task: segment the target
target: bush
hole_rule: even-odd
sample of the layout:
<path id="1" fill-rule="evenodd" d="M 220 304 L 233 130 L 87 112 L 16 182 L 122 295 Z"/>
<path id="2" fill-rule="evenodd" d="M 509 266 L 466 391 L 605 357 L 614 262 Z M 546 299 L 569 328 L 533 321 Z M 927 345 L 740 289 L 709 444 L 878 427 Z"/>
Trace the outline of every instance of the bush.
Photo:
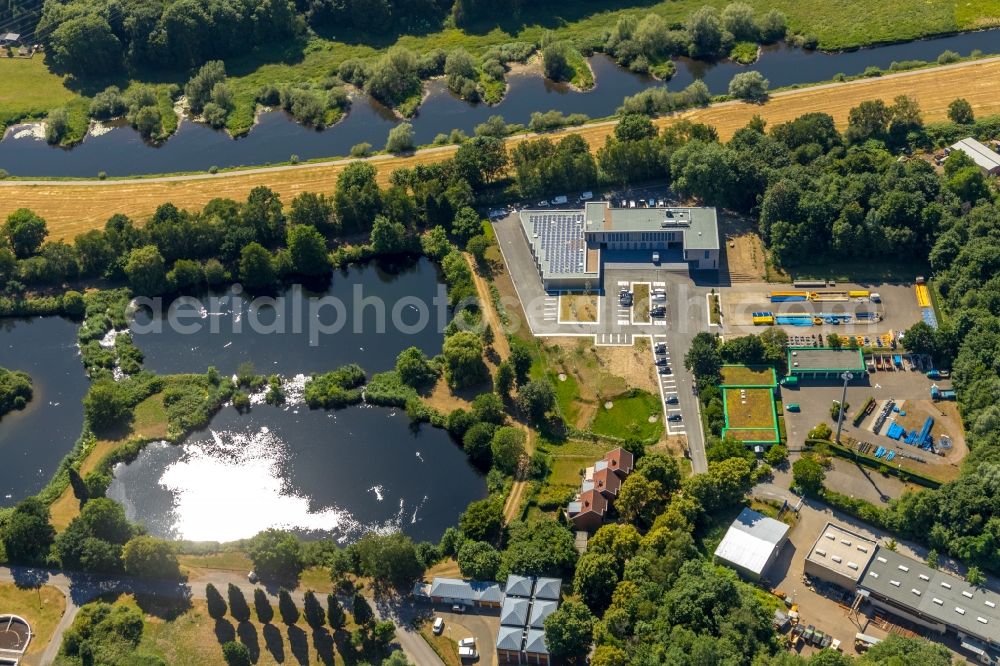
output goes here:
<path id="1" fill-rule="evenodd" d="M 413 126 L 408 123 L 402 123 L 390 130 L 385 149 L 388 153 L 400 153 L 412 151 L 415 147 Z"/>
<path id="2" fill-rule="evenodd" d="M 304 397 L 307 404 L 313 409 L 322 408 L 327 409 L 344 407 L 351 404 L 356 404 L 360 402 L 362 397 L 361 387 L 365 380 L 364 370 L 355 364 L 350 364 L 328 373 L 314 375 L 305 383 Z"/>
<path id="3" fill-rule="evenodd" d="M 95 95 L 89 107 L 89 115 L 93 118 L 99 120 L 107 120 L 124 115 L 128 108 L 119 88 L 116 86 L 110 86 Z"/>
<path id="4" fill-rule="evenodd" d="M 767 97 L 767 92 L 769 81 L 762 76 L 759 71 L 750 71 L 736 74 L 729 83 L 729 94 L 736 98 L 751 102 L 758 103 L 763 102 Z"/>
<path id="5" fill-rule="evenodd" d="M 351 147 L 350 152 L 350 157 L 360 158 L 369 156 L 372 152 L 373 147 L 371 143 L 366 142 L 362 142 Z"/>
<path id="6" fill-rule="evenodd" d="M 69 128 L 69 120 L 68 113 L 65 108 L 55 108 L 49 112 L 45 122 L 45 137 L 47 142 L 51 144 L 55 144 L 60 142 L 67 132 Z"/>
<path id="7" fill-rule="evenodd" d="M 945 50 L 939 55 L 936 62 L 940 65 L 948 64 L 957 62 L 961 60 L 961 56 L 957 52 L 950 50 Z"/>
<path id="8" fill-rule="evenodd" d="M 825 423 L 821 423 L 808 432 L 808 439 L 822 439 L 829 440 L 832 435 L 832 431 L 829 425 Z"/>

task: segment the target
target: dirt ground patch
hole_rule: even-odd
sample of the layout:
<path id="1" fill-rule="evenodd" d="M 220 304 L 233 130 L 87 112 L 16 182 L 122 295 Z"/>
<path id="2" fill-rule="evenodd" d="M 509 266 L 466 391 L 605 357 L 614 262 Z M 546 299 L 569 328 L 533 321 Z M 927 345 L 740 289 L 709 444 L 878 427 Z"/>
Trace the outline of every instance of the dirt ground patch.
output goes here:
<path id="1" fill-rule="evenodd" d="M 559 318 L 561 322 L 576 322 L 597 323 L 599 315 L 599 297 L 595 295 L 575 294 L 561 294 L 559 300 Z"/>
<path id="2" fill-rule="evenodd" d="M 647 283 L 632 283 L 633 298 L 632 317 L 634 322 L 639 323 L 648 323 L 650 320 L 649 312 L 650 304 L 650 285 Z"/>
<path id="3" fill-rule="evenodd" d="M 720 220 L 720 232 L 724 238 L 726 262 L 732 281 L 759 281 L 767 278 L 766 250 L 753 220 L 730 215 L 721 215 Z"/>

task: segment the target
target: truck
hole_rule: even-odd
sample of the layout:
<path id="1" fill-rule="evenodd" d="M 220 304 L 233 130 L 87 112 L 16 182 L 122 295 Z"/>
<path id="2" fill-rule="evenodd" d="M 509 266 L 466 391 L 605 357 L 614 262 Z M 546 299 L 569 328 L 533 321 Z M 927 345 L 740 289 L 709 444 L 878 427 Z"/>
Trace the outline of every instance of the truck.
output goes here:
<path id="1" fill-rule="evenodd" d="M 932 385 L 930 389 L 930 394 L 932 401 L 936 402 L 944 400 L 947 401 L 953 401 L 957 399 L 956 392 L 952 389 L 942 390 L 936 385 Z"/>

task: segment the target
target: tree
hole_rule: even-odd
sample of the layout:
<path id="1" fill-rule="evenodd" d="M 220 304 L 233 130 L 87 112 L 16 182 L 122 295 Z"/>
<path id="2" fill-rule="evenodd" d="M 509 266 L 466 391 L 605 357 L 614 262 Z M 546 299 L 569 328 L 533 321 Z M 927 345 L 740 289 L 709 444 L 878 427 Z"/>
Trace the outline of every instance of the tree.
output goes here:
<path id="1" fill-rule="evenodd" d="M 365 626 L 374 621 L 374 614 L 369 603 L 360 590 L 355 592 L 352 602 L 352 613 L 355 623 L 360 626 Z"/>
<path id="2" fill-rule="evenodd" d="M 399 354 L 396 360 L 396 371 L 402 382 L 415 388 L 421 388 L 434 383 L 437 378 L 437 373 L 431 365 L 423 351 L 416 347 L 409 347 Z"/>
<path id="3" fill-rule="evenodd" d="M 292 227 L 299 225 L 310 226 L 325 234 L 332 234 L 338 230 L 338 225 L 334 215 L 333 201 L 324 195 L 311 192 L 303 192 L 295 197 L 291 202 L 289 214 L 289 221 Z"/>
<path id="4" fill-rule="evenodd" d="M 147 535 L 141 535 L 132 538 L 125 544 L 122 554 L 125 572 L 129 575 L 141 578 L 168 579 L 181 579 L 181 574 L 174 546 L 170 542 Z"/>
<path id="5" fill-rule="evenodd" d="M 482 232 L 482 221 L 478 213 L 470 207 L 466 206 L 458 209 L 454 217 L 452 224 L 452 232 L 460 244 L 464 245 L 473 237 Z"/>
<path id="6" fill-rule="evenodd" d="M 292 270 L 299 275 L 310 276 L 321 276 L 327 274 L 330 269 L 330 262 L 327 252 L 326 243 L 321 233 L 314 227 L 306 225 L 294 225 L 287 231 L 287 242 L 292 264 Z"/>
<path id="7" fill-rule="evenodd" d="M 230 641 L 223 644 L 222 648 L 224 660 L 228 666 L 251 666 L 252 664 L 249 650 L 247 646 L 237 641 Z"/>
<path id="8" fill-rule="evenodd" d="M 516 382 L 519 386 L 523 386 L 528 380 L 530 369 L 533 361 L 529 349 L 522 343 L 516 340 L 511 342 L 511 350 L 510 361 L 514 369 Z"/>
<path id="9" fill-rule="evenodd" d="M 509 399 L 515 380 L 513 366 L 509 361 L 502 361 L 497 367 L 494 377 L 494 391 L 504 400 Z"/>
<path id="10" fill-rule="evenodd" d="M 507 544 L 501 556 L 501 566 L 497 577 L 502 580 L 511 574 L 534 576 L 548 576 L 568 578 L 572 575 L 578 554 L 574 546 L 574 533 L 555 520 L 544 519 L 527 523 L 515 521 L 508 526 Z"/>
<path id="11" fill-rule="evenodd" d="M 361 572 L 381 584 L 386 584 L 401 588 L 410 584 L 424 571 L 414 543 L 411 538 L 400 532 L 393 532 L 385 535 L 369 532 L 353 546 Z"/>
<path id="12" fill-rule="evenodd" d="M 926 560 L 928 567 L 937 569 L 939 562 L 939 552 L 935 549 L 929 550 L 927 555 Z"/>
<path id="13" fill-rule="evenodd" d="M 25 564 L 42 563 L 48 554 L 55 539 L 55 531 L 49 522 L 49 507 L 36 498 L 29 498 L 17 503 L 2 531 L 2 536 L 7 558 L 10 562 Z"/>
<path id="14" fill-rule="evenodd" d="M 243 248 L 240 255 L 239 268 L 240 279 L 245 286 L 251 289 L 264 289 L 273 286 L 277 279 L 277 273 L 270 252 L 257 242 L 251 242 Z"/>
<path id="15" fill-rule="evenodd" d="M 65 108 L 60 107 L 51 110 L 47 115 L 44 126 L 45 138 L 48 143 L 53 144 L 58 144 L 69 129 L 69 119 L 68 114 Z"/>
<path id="16" fill-rule="evenodd" d="M 685 356 L 684 362 L 685 368 L 692 372 L 699 383 L 717 384 L 720 377 L 722 362 L 720 351 L 715 337 L 711 333 L 702 332 L 695 335 L 688 351 Z"/>
<path id="17" fill-rule="evenodd" d="M 94 382 L 84 398 L 84 412 L 87 422 L 91 429 L 98 433 L 106 432 L 123 424 L 131 417 L 131 406 L 127 394 L 117 383 L 110 379 L 102 379 Z"/>
<path id="18" fill-rule="evenodd" d="M 815 496 L 822 490 L 825 473 L 822 466 L 818 463 L 814 457 L 810 455 L 804 455 L 793 463 L 792 467 L 794 484 L 802 490 L 804 494 Z"/>
<path id="19" fill-rule="evenodd" d="M 615 127 L 615 137 L 620 141 L 638 141 L 655 137 L 657 132 L 649 116 L 641 113 L 627 113 L 622 115 Z"/>
<path id="20" fill-rule="evenodd" d="M 972 124 L 975 120 L 973 108 L 969 102 L 963 98 L 958 98 L 949 103 L 947 114 L 949 119 L 956 124 L 965 125 Z"/>
<path id="21" fill-rule="evenodd" d="M 440 260 L 451 251 L 451 244 L 447 237 L 447 233 L 442 226 L 435 226 L 421 236 L 421 248 L 424 254 L 432 259 Z"/>
<path id="22" fill-rule="evenodd" d="M 227 609 L 226 603 L 224 599 L 217 589 L 211 582 L 206 585 L 206 591 L 207 609 L 210 617 L 216 620 L 220 620 L 225 616 Z"/>
<path id="23" fill-rule="evenodd" d="M 945 645 L 918 638 L 905 637 L 894 634 L 890 634 L 886 639 L 869 649 L 858 662 L 861 666 L 897 665 L 906 666 L 949 666 L 953 663 L 952 656 Z"/>
<path id="24" fill-rule="evenodd" d="M 460 331 L 446 338 L 442 350 L 445 362 L 445 371 L 449 386 L 454 389 L 459 389 L 478 385 L 485 381 L 489 375 L 483 359 L 483 347 L 481 339 L 471 331 Z"/>
<path id="25" fill-rule="evenodd" d="M 555 611 L 545 619 L 544 624 L 546 644 L 551 654 L 558 658 L 570 658 L 585 654 L 588 650 L 591 643 L 591 636 L 595 619 L 589 609 L 583 603 L 573 600 L 567 600 Z"/>
<path id="26" fill-rule="evenodd" d="M 757 103 L 761 103 L 767 99 L 769 82 L 757 70 L 752 71 L 736 73 L 729 84 L 728 92 L 730 96 L 747 101 Z"/>
<path id="27" fill-rule="evenodd" d="M 482 541 L 466 540 L 459 550 L 457 560 L 462 575 L 478 580 L 495 580 L 501 561 L 500 553 L 490 544 Z"/>
<path id="28" fill-rule="evenodd" d="M 364 161 L 356 161 L 349 164 L 338 176 L 336 189 L 334 195 L 334 207 L 345 231 L 349 233 L 355 233 L 369 228 L 376 215 L 381 211 L 382 205 L 381 193 L 375 180 L 376 170 L 372 164 Z"/>
<path id="29" fill-rule="evenodd" d="M 251 539 L 247 552 L 254 565 L 255 571 L 262 579 L 289 580 L 297 579 L 303 567 L 301 544 L 293 533 L 272 528 L 262 532 Z"/>
<path id="30" fill-rule="evenodd" d="M 462 533 L 465 538 L 472 541 L 497 542 L 501 533 L 503 525 L 503 501 L 494 496 L 470 503 L 459 519 L 459 525 Z"/>
<path id="31" fill-rule="evenodd" d="M 309 626 L 315 630 L 324 626 L 325 622 L 325 613 L 321 604 L 312 590 L 307 590 L 304 595 L 304 616 Z"/>
<path id="32" fill-rule="evenodd" d="M 184 87 L 184 94 L 193 113 L 200 114 L 208 102 L 212 101 L 214 87 L 226 80 L 225 64 L 219 60 L 207 61 Z"/>
<path id="33" fill-rule="evenodd" d="M 331 628 L 335 631 L 342 629 L 346 623 L 346 617 L 343 609 L 335 595 L 327 594 L 327 621 Z"/>
<path id="34" fill-rule="evenodd" d="M 400 650 L 396 650 L 386 659 L 382 661 L 382 666 L 413 666 L 407 659 L 404 653 Z"/>
<path id="35" fill-rule="evenodd" d="M 375 218 L 371 232 L 371 243 L 374 250 L 377 254 L 384 255 L 400 254 L 405 252 L 409 249 L 405 227 L 399 222 L 395 222 L 384 216 L 379 215 Z"/>
<path id="36" fill-rule="evenodd" d="M 581 556 L 577 563 L 573 584 L 574 593 L 595 613 L 601 614 L 611 602 L 612 594 L 619 580 L 618 564 L 612 555 L 587 552 Z"/>
<path id="37" fill-rule="evenodd" d="M 974 587 L 978 587 L 986 583 L 986 578 L 978 566 L 973 565 L 968 568 L 965 578 L 968 583 Z"/>
<path id="38" fill-rule="evenodd" d="M 909 351 L 916 354 L 936 356 L 934 329 L 929 326 L 926 322 L 919 321 L 906 330 L 901 340 L 902 346 Z"/>
<path id="39" fill-rule="evenodd" d="M 250 620 L 250 609 L 245 597 L 241 589 L 233 583 L 229 583 L 227 591 L 227 595 L 230 613 L 237 622 L 244 622 Z"/>
<path id="40" fill-rule="evenodd" d="M 490 465 L 492 458 L 492 451 L 491 447 L 495 426 L 492 424 L 479 422 L 472 425 L 466 430 L 463 436 L 463 450 L 472 461 L 482 466 Z"/>
<path id="41" fill-rule="evenodd" d="M 782 466 L 788 461 L 788 450 L 786 446 L 779 444 L 775 444 L 768 448 L 764 455 L 765 462 L 774 467 Z"/>
<path id="42" fill-rule="evenodd" d="M 723 28 L 730 33 L 738 41 L 757 41 L 759 38 L 757 25 L 754 20 L 753 8 L 742 2 L 732 2 L 724 8 L 721 18 Z"/>
<path id="43" fill-rule="evenodd" d="M 59 23 L 48 38 L 46 51 L 51 63 L 58 71 L 67 72 L 83 77 L 96 76 L 107 76 L 121 69 L 122 63 L 122 44 L 101 12 L 86 12 Z"/>
<path id="44" fill-rule="evenodd" d="M 715 57 L 721 52 L 723 45 L 723 34 L 720 17 L 715 7 L 705 6 L 693 12 L 688 18 L 686 24 L 689 41 L 688 47 L 690 57 L 700 59 L 711 59 Z"/>
<path id="45" fill-rule="evenodd" d="M 524 455 L 525 433 L 519 428 L 507 426 L 498 428 L 492 437 L 491 448 L 493 466 L 506 474 L 514 474 L 517 470 Z"/>
<path id="46" fill-rule="evenodd" d="M 31 256 L 37 252 L 48 233 L 46 221 L 27 208 L 20 208 L 9 214 L 3 227 L 3 233 L 15 254 L 19 258 L 25 258 Z"/>
<path id="47" fill-rule="evenodd" d="M 550 44 L 542 50 L 542 56 L 543 72 L 546 77 L 554 81 L 570 80 L 574 74 L 574 69 L 570 62 L 570 56 L 569 49 L 572 48 L 566 41 L 558 41 Z"/>
<path id="48" fill-rule="evenodd" d="M 298 621 L 300 614 L 288 590 L 283 587 L 279 589 L 278 600 L 278 610 L 283 622 L 288 625 L 293 625 Z"/>
<path id="49" fill-rule="evenodd" d="M 153 245 L 148 245 L 136 249 L 130 252 L 124 268 L 127 280 L 137 294 L 153 296 L 163 293 L 168 285 L 164 259 L 157 247 Z"/>
<path id="50" fill-rule="evenodd" d="M 258 620 L 265 625 L 270 623 L 274 616 L 274 611 L 266 593 L 262 588 L 255 588 L 254 593 L 254 607 Z"/>
<path id="51" fill-rule="evenodd" d="M 385 148 L 386 152 L 393 153 L 402 153 L 411 151 L 415 148 L 413 126 L 409 123 L 403 122 L 390 130 Z"/>
<path id="52" fill-rule="evenodd" d="M 517 407 L 535 424 L 543 423 L 548 412 L 555 408 L 555 392 L 550 382 L 546 380 L 531 380 L 519 389 L 516 400 Z"/>
<path id="53" fill-rule="evenodd" d="M 622 485 L 615 505 L 622 519 L 642 527 L 648 527 L 656 516 L 664 507 L 666 499 L 661 484 L 657 481 L 650 480 L 643 474 L 639 472 L 633 472 Z"/>

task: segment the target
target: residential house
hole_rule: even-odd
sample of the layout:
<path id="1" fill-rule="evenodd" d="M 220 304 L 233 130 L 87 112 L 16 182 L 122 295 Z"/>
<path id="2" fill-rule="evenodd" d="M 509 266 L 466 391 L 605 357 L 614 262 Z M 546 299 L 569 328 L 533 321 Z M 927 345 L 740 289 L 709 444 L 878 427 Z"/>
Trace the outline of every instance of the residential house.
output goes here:
<path id="1" fill-rule="evenodd" d="M 426 593 L 432 602 L 436 604 L 458 604 L 466 606 L 492 608 L 500 608 L 504 596 L 498 583 L 491 582 L 435 577 Z"/>
<path id="2" fill-rule="evenodd" d="M 567 510 L 567 516 L 577 530 L 596 531 L 603 523 L 609 505 L 607 499 L 598 491 L 591 489 L 581 493 L 578 500 L 569 503 Z"/>
<path id="3" fill-rule="evenodd" d="M 566 516 L 576 530 L 591 532 L 599 528 L 603 523 L 611 502 L 618 496 L 623 480 L 634 470 L 634 455 L 630 452 L 620 447 L 610 451 L 600 460 L 596 461 L 594 465 L 586 468 L 578 497 L 567 506 Z"/>

